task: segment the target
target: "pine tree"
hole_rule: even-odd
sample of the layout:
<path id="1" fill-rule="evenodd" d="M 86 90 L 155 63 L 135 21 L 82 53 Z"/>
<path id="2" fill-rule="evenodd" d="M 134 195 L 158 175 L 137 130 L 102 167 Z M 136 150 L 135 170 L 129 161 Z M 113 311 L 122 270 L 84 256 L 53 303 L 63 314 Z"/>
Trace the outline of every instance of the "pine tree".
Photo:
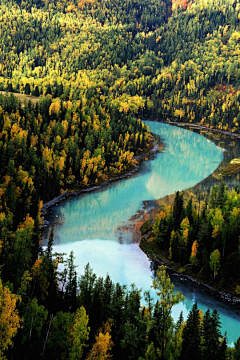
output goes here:
<path id="1" fill-rule="evenodd" d="M 29 83 L 26 83 L 25 88 L 25 93 L 26 95 L 30 95 L 30 87 Z"/>
<path id="2" fill-rule="evenodd" d="M 69 310 L 74 311 L 76 310 L 77 304 L 77 275 L 76 270 L 75 270 L 77 266 L 74 265 L 74 258 L 73 251 L 71 251 L 70 255 L 67 261 L 68 267 L 67 283 L 66 286 L 65 299 L 68 306 Z"/>
<path id="3" fill-rule="evenodd" d="M 174 230 L 176 230 L 179 228 L 180 224 L 184 217 L 183 210 L 183 194 L 180 194 L 179 191 L 177 191 L 175 196 L 173 208 L 173 216 Z"/>
<path id="4" fill-rule="evenodd" d="M 218 360 L 220 357 L 220 344 L 221 346 L 220 340 L 221 334 L 219 329 L 220 327 L 219 315 L 215 309 L 211 314 L 209 310 L 207 310 L 203 318 L 202 335 L 203 333 L 203 350 L 202 348 L 203 359 L 208 360 Z"/>
<path id="5" fill-rule="evenodd" d="M 236 360 L 240 360 L 240 338 L 238 338 L 238 339 L 234 344 L 235 347 L 233 353 L 233 359 Z"/>
<path id="6" fill-rule="evenodd" d="M 192 308 L 188 315 L 188 317 L 182 333 L 182 350 L 180 356 L 180 360 L 200 360 L 202 359 L 201 354 L 201 333 L 200 316 L 199 311 L 197 305 L 197 303 L 195 303 Z"/>

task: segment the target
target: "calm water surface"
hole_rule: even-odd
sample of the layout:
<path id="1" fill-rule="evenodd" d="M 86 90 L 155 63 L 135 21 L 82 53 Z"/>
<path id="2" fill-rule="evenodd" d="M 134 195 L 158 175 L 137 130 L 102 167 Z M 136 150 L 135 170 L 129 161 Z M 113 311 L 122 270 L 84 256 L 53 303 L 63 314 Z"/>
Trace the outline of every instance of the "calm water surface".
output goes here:
<path id="1" fill-rule="evenodd" d="M 110 185 L 106 188 L 72 199 L 52 208 L 50 220 L 55 219 L 54 232 L 54 251 L 69 253 L 73 249 L 79 274 L 83 273 L 84 266 L 89 262 L 95 273 L 99 276 L 105 277 L 108 272 L 114 282 L 128 285 L 135 283 L 137 287 L 146 290 L 150 288 L 153 274 L 150 267 L 150 262 L 146 256 L 133 241 L 132 232 L 128 229 L 124 230 L 124 226 L 132 216 L 140 210 L 145 211 L 143 201 L 150 200 L 155 200 L 177 191 L 189 188 L 206 178 L 216 169 L 223 159 L 223 149 L 201 135 L 186 130 L 155 122 L 146 122 L 152 132 L 161 136 L 166 144 L 164 152 L 156 155 L 153 160 L 142 163 L 138 174 L 128 179 Z M 216 308 L 220 313 L 222 325 L 222 332 L 227 331 L 228 341 L 231 345 L 240 335 L 240 319 L 236 311 L 230 307 L 218 302 L 212 297 L 187 282 L 182 283 L 179 279 L 173 279 L 176 289 L 182 291 L 186 297 L 185 302 L 175 307 L 173 315 L 176 320 L 182 310 L 185 316 L 193 304 L 197 299 L 199 307 L 203 310 Z"/>

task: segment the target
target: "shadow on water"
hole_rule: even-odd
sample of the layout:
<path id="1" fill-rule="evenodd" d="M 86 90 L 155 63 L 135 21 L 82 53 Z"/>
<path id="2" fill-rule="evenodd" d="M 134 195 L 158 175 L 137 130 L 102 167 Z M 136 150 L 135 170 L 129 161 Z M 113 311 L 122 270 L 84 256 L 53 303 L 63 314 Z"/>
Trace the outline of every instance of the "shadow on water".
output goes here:
<path id="1" fill-rule="evenodd" d="M 163 198 L 180 190 L 202 191 L 204 197 L 210 191 L 210 187 L 220 183 L 211 174 L 217 172 L 233 158 L 239 155 L 239 140 L 235 140 L 220 138 L 210 139 L 207 134 L 204 138 L 195 132 L 191 132 L 180 128 L 154 122 L 147 122 L 152 132 L 162 137 L 166 145 L 163 153 L 157 154 L 153 160 L 141 163 L 139 172 L 126 180 L 113 183 L 102 189 L 70 199 L 57 206 L 52 207 L 47 219 L 55 223 L 51 226 L 54 230 L 54 251 L 69 253 L 73 249 L 79 274 L 83 272 L 84 266 L 89 262 L 95 273 L 99 276 L 105 276 L 108 272 L 113 281 L 129 285 L 134 282 L 138 288 L 150 289 L 153 274 L 150 268 L 150 263 L 146 256 L 138 247 L 138 230 L 136 226 L 139 216 L 143 218 L 156 210 L 158 206 L 157 199 Z M 220 309 L 221 320 L 223 324 L 223 331 L 227 330 L 229 343 L 236 341 L 240 332 L 240 322 L 232 313 L 226 317 L 224 312 Z M 190 289 L 187 281 L 183 286 L 183 292 L 186 296 L 185 304 L 181 305 L 186 316 L 193 299 L 198 295 L 198 289 Z M 201 307 L 203 308 L 209 304 L 215 305 L 215 299 L 206 294 L 201 297 Z M 235 186 L 239 178 L 237 173 L 226 179 L 229 187 Z M 44 229 L 42 246 L 46 245 L 50 228 Z M 236 333 L 231 333 L 233 326 Z M 173 314 L 175 319 L 179 315 Z M 177 307 L 176 312 L 181 310 Z"/>

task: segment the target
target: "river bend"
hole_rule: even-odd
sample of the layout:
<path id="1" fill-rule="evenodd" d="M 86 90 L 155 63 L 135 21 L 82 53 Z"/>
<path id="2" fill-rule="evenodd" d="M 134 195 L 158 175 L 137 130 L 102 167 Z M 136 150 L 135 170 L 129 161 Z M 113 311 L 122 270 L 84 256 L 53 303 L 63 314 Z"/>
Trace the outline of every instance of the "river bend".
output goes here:
<path id="1" fill-rule="evenodd" d="M 164 140 L 165 146 L 164 151 L 155 155 L 153 160 L 141 163 L 139 172 L 130 178 L 111 184 L 105 188 L 70 199 L 57 206 L 52 207 L 49 220 L 55 219 L 54 232 L 54 251 L 69 253 L 73 250 L 79 274 L 83 273 L 84 266 L 89 262 L 97 276 L 104 276 L 108 273 L 113 281 L 128 285 L 135 283 L 137 287 L 146 290 L 150 288 L 153 276 L 148 258 L 133 241 L 132 233 L 130 229 L 124 226 L 133 215 L 139 211 L 146 211 L 143 201 L 158 199 L 170 194 L 192 187 L 207 177 L 216 169 L 223 159 L 223 150 L 208 139 L 196 133 L 162 123 L 146 121 L 151 131 L 160 136 Z M 176 320 L 182 310 L 185 317 L 196 299 L 200 308 L 204 311 L 208 308 L 215 308 L 219 311 L 222 324 L 222 332 L 227 331 L 228 343 L 232 344 L 240 336 L 240 318 L 236 311 L 229 306 L 219 302 L 205 291 L 199 289 L 192 284 L 175 279 L 176 290 L 180 289 L 184 293 L 186 300 L 174 308 L 173 315 Z"/>

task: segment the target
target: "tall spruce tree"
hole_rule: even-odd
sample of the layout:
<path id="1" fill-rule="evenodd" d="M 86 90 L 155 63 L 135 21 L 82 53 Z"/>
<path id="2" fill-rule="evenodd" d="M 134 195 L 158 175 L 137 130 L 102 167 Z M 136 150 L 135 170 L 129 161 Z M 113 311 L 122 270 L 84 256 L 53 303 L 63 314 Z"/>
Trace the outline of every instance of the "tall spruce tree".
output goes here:
<path id="1" fill-rule="evenodd" d="M 203 318 L 203 324 L 202 328 L 203 342 L 202 352 L 204 360 L 216 360 L 220 358 L 221 343 L 220 342 L 221 334 L 220 329 L 220 325 L 219 316 L 216 310 L 213 310 L 212 314 L 211 315 L 210 310 L 207 310 Z"/>
<path id="2" fill-rule="evenodd" d="M 202 359 L 201 352 L 201 334 L 200 315 L 197 304 L 197 301 L 193 306 L 190 312 L 189 312 L 187 320 L 183 330 L 182 337 L 182 350 L 180 356 L 180 360 L 200 360 Z"/>

